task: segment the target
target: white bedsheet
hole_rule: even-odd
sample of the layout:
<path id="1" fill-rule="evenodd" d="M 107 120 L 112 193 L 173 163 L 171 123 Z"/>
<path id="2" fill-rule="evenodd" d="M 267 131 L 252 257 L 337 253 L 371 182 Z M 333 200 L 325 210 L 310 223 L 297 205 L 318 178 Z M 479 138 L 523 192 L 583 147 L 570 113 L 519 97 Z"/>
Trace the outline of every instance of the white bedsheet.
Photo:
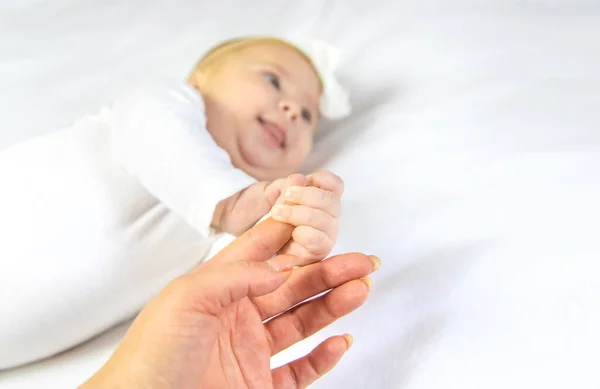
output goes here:
<path id="1" fill-rule="evenodd" d="M 317 388 L 599 388 L 597 367 L 600 356 L 600 82 L 600 4 L 593 0 L 487 0 L 321 1 L 143 1 L 101 2 L 89 0 L 15 1 L 0 4 L 0 147 L 68 125 L 76 118 L 96 110 L 134 82 L 158 76 L 183 77 L 202 51 L 217 40 L 239 34 L 260 33 L 315 34 L 342 46 L 348 58 L 342 74 L 351 87 L 355 114 L 334 131 L 326 127 L 317 146 L 317 154 L 306 168 L 326 167 L 346 178 L 345 213 L 337 251 L 361 251 L 380 255 L 384 264 L 374 276 L 373 294 L 365 307 L 273 360 L 274 365 L 299 355 L 329 335 L 342 332 L 354 333 L 356 343 L 337 369 L 313 386 Z M 75 387 L 103 363 L 125 330 L 125 324 L 72 351 L 32 365 L 0 373 L 0 388 Z M 11 266 L 2 258 L 3 270 Z"/>

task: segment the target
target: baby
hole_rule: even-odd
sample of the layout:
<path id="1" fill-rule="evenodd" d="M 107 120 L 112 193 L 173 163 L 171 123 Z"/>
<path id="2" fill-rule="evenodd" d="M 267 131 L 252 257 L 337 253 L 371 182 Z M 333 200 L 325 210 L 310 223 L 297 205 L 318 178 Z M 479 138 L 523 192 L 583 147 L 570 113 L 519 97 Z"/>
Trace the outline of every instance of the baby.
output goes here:
<path id="1" fill-rule="evenodd" d="M 227 42 L 211 50 L 196 66 L 185 85 L 136 92 L 115 105 L 113 119 L 113 143 L 118 161 L 152 193 L 172 210 L 187 218 L 189 223 L 205 234 L 209 215 L 213 230 L 239 235 L 268 213 L 283 188 L 294 184 L 279 179 L 297 171 L 311 150 L 316 126 L 322 113 L 320 107 L 323 85 L 320 74 L 310 57 L 291 44 L 274 38 L 248 38 Z M 329 172 L 322 172 L 305 180 L 301 179 L 286 192 L 286 203 L 280 202 L 270 215 L 274 218 L 297 226 L 288 253 L 297 254 L 305 263 L 328 254 L 338 233 L 336 219 L 339 215 L 339 198 L 342 193 L 342 181 Z M 215 144 L 226 153 L 214 148 Z"/>
<path id="2" fill-rule="evenodd" d="M 62 351 L 131 316 L 171 279 L 193 267 L 206 256 L 219 233 L 241 234 L 267 215 L 295 226 L 291 239 L 280 252 L 297 256 L 296 266 L 322 259 L 330 252 L 338 234 L 343 180 L 328 171 L 304 176 L 295 173 L 311 151 L 316 126 L 322 116 L 337 118 L 349 113 L 346 98 L 332 74 L 323 45 L 310 55 L 292 44 L 276 38 L 245 38 L 225 42 L 208 52 L 196 65 L 186 82 L 148 85 L 131 91 L 97 115 L 81 119 L 73 127 L 11 147 L 0 152 L 0 180 L 5 187 L 0 196 L 0 232 L 5 239 L 2 256 L 10 268 L 0 280 L 0 345 L 0 369 L 11 367 Z"/>

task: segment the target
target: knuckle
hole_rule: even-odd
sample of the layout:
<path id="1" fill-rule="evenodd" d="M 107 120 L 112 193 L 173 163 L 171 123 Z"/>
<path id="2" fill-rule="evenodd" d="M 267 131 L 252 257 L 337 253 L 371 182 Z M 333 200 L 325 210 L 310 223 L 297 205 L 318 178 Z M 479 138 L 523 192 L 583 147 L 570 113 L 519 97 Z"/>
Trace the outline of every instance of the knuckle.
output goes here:
<path id="1" fill-rule="evenodd" d="M 297 331 L 297 333 L 301 335 L 301 336 L 305 336 L 306 332 L 306 327 L 304 323 L 300 317 L 296 313 L 296 311 L 292 311 L 291 318 L 293 328 Z"/>
<path id="2" fill-rule="evenodd" d="M 322 203 L 326 203 L 331 202 L 331 192 L 330 192 L 326 190 L 320 189 L 317 191 L 318 195 L 318 200 Z"/>
<path id="3" fill-rule="evenodd" d="M 266 336 L 268 345 L 270 350 L 274 350 L 276 349 L 276 345 L 279 340 L 277 335 L 276 333 L 272 333 L 269 331 L 265 331 Z"/>
<path id="4" fill-rule="evenodd" d="M 268 252 L 270 248 L 266 241 L 252 229 L 251 229 L 246 232 L 246 233 L 251 241 L 253 242 L 253 246 L 257 252 Z"/>
<path id="5" fill-rule="evenodd" d="M 319 367 L 317 362 L 313 356 L 309 354 L 307 358 L 307 369 L 308 369 L 310 373 L 309 374 L 314 377 L 319 377 L 323 375 L 324 374 Z"/>
<path id="6" fill-rule="evenodd" d="M 339 196 L 337 196 L 334 192 L 330 191 L 325 191 L 326 195 L 325 196 L 328 203 L 334 204 L 339 202 L 338 200 Z"/>
<path id="7" fill-rule="evenodd" d="M 291 381 L 292 381 L 293 388 L 301 388 L 302 381 L 301 381 L 297 371 L 294 367 L 290 367 L 288 371 L 289 371 Z"/>

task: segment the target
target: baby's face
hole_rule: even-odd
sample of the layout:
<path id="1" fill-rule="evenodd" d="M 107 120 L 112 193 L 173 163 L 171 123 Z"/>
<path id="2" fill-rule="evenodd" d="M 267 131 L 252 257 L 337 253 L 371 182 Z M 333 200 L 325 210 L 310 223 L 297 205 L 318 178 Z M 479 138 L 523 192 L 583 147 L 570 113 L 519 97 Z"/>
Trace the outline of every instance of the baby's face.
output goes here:
<path id="1" fill-rule="evenodd" d="M 319 118 L 318 105 L 320 94 L 320 83 L 317 75 L 310 64 L 294 49 L 274 41 L 251 46 L 229 56 L 216 68 L 192 77 L 190 82 L 201 92 L 205 100 L 208 129 L 217 143 L 229 153 L 233 165 L 259 180 L 274 180 L 297 171 L 312 149 L 314 132 Z"/>

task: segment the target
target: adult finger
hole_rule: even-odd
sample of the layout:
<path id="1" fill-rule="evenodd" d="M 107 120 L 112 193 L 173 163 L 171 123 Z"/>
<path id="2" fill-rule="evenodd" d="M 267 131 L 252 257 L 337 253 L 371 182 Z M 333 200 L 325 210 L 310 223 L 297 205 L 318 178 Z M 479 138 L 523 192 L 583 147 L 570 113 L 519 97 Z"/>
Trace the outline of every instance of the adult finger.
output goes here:
<path id="1" fill-rule="evenodd" d="M 265 324 L 265 328 L 272 355 L 276 354 L 285 349 L 305 339 L 355 310 L 366 302 L 371 286 L 371 280 L 367 278 L 359 280 L 353 280 L 334 289 L 322 296 L 304 303 L 272 319 Z"/>
<path id="2" fill-rule="evenodd" d="M 267 294 L 279 288 L 291 276 L 291 271 L 278 271 L 268 262 L 254 262 L 242 260 L 206 268 L 201 272 L 190 273 L 185 276 L 180 277 L 178 286 L 184 289 L 183 295 L 187 296 L 186 301 L 190 304 L 189 309 L 194 311 L 211 315 L 216 315 L 226 307 L 246 297 L 254 297 Z"/>
<path id="3" fill-rule="evenodd" d="M 278 389 L 301 389 L 305 388 L 331 370 L 340 360 L 352 344 L 352 338 L 349 334 L 342 336 L 336 336 L 329 338 L 323 342 L 307 355 L 304 357 L 273 370 L 272 374 L 273 380 L 273 386 Z"/>
<path id="4" fill-rule="evenodd" d="M 376 257 L 358 253 L 351 253 L 334 256 L 323 261 L 295 269 L 287 282 L 274 292 L 260 297 L 254 298 L 253 301 L 260 313 L 262 320 L 266 320 L 285 311 L 291 307 L 314 296 L 352 280 L 363 278 L 379 268 L 381 261 Z"/>
<path id="5" fill-rule="evenodd" d="M 294 227 L 292 225 L 267 218 L 243 234 L 232 242 L 206 263 L 212 265 L 219 264 L 242 260 L 251 261 L 265 261 L 271 258 L 291 239 Z M 200 270 L 201 266 L 196 271 Z"/>
<path id="6" fill-rule="evenodd" d="M 292 237 L 293 228 L 290 224 L 277 221 L 270 217 L 251 228 L 228 245 L 217 254 L 208 262 L 199 267 L 194 271 L 198 271 L 202 268 L 211 267 L 215 264 L 223 263 L 241 260 L 256 261 L 265 261 L 273 257 Z M 286 185 L 291 186 L 300 186 L 305 184 L 307 179 L 304 175 L 298 174 L 292 174 L 286 180 Z"/>

